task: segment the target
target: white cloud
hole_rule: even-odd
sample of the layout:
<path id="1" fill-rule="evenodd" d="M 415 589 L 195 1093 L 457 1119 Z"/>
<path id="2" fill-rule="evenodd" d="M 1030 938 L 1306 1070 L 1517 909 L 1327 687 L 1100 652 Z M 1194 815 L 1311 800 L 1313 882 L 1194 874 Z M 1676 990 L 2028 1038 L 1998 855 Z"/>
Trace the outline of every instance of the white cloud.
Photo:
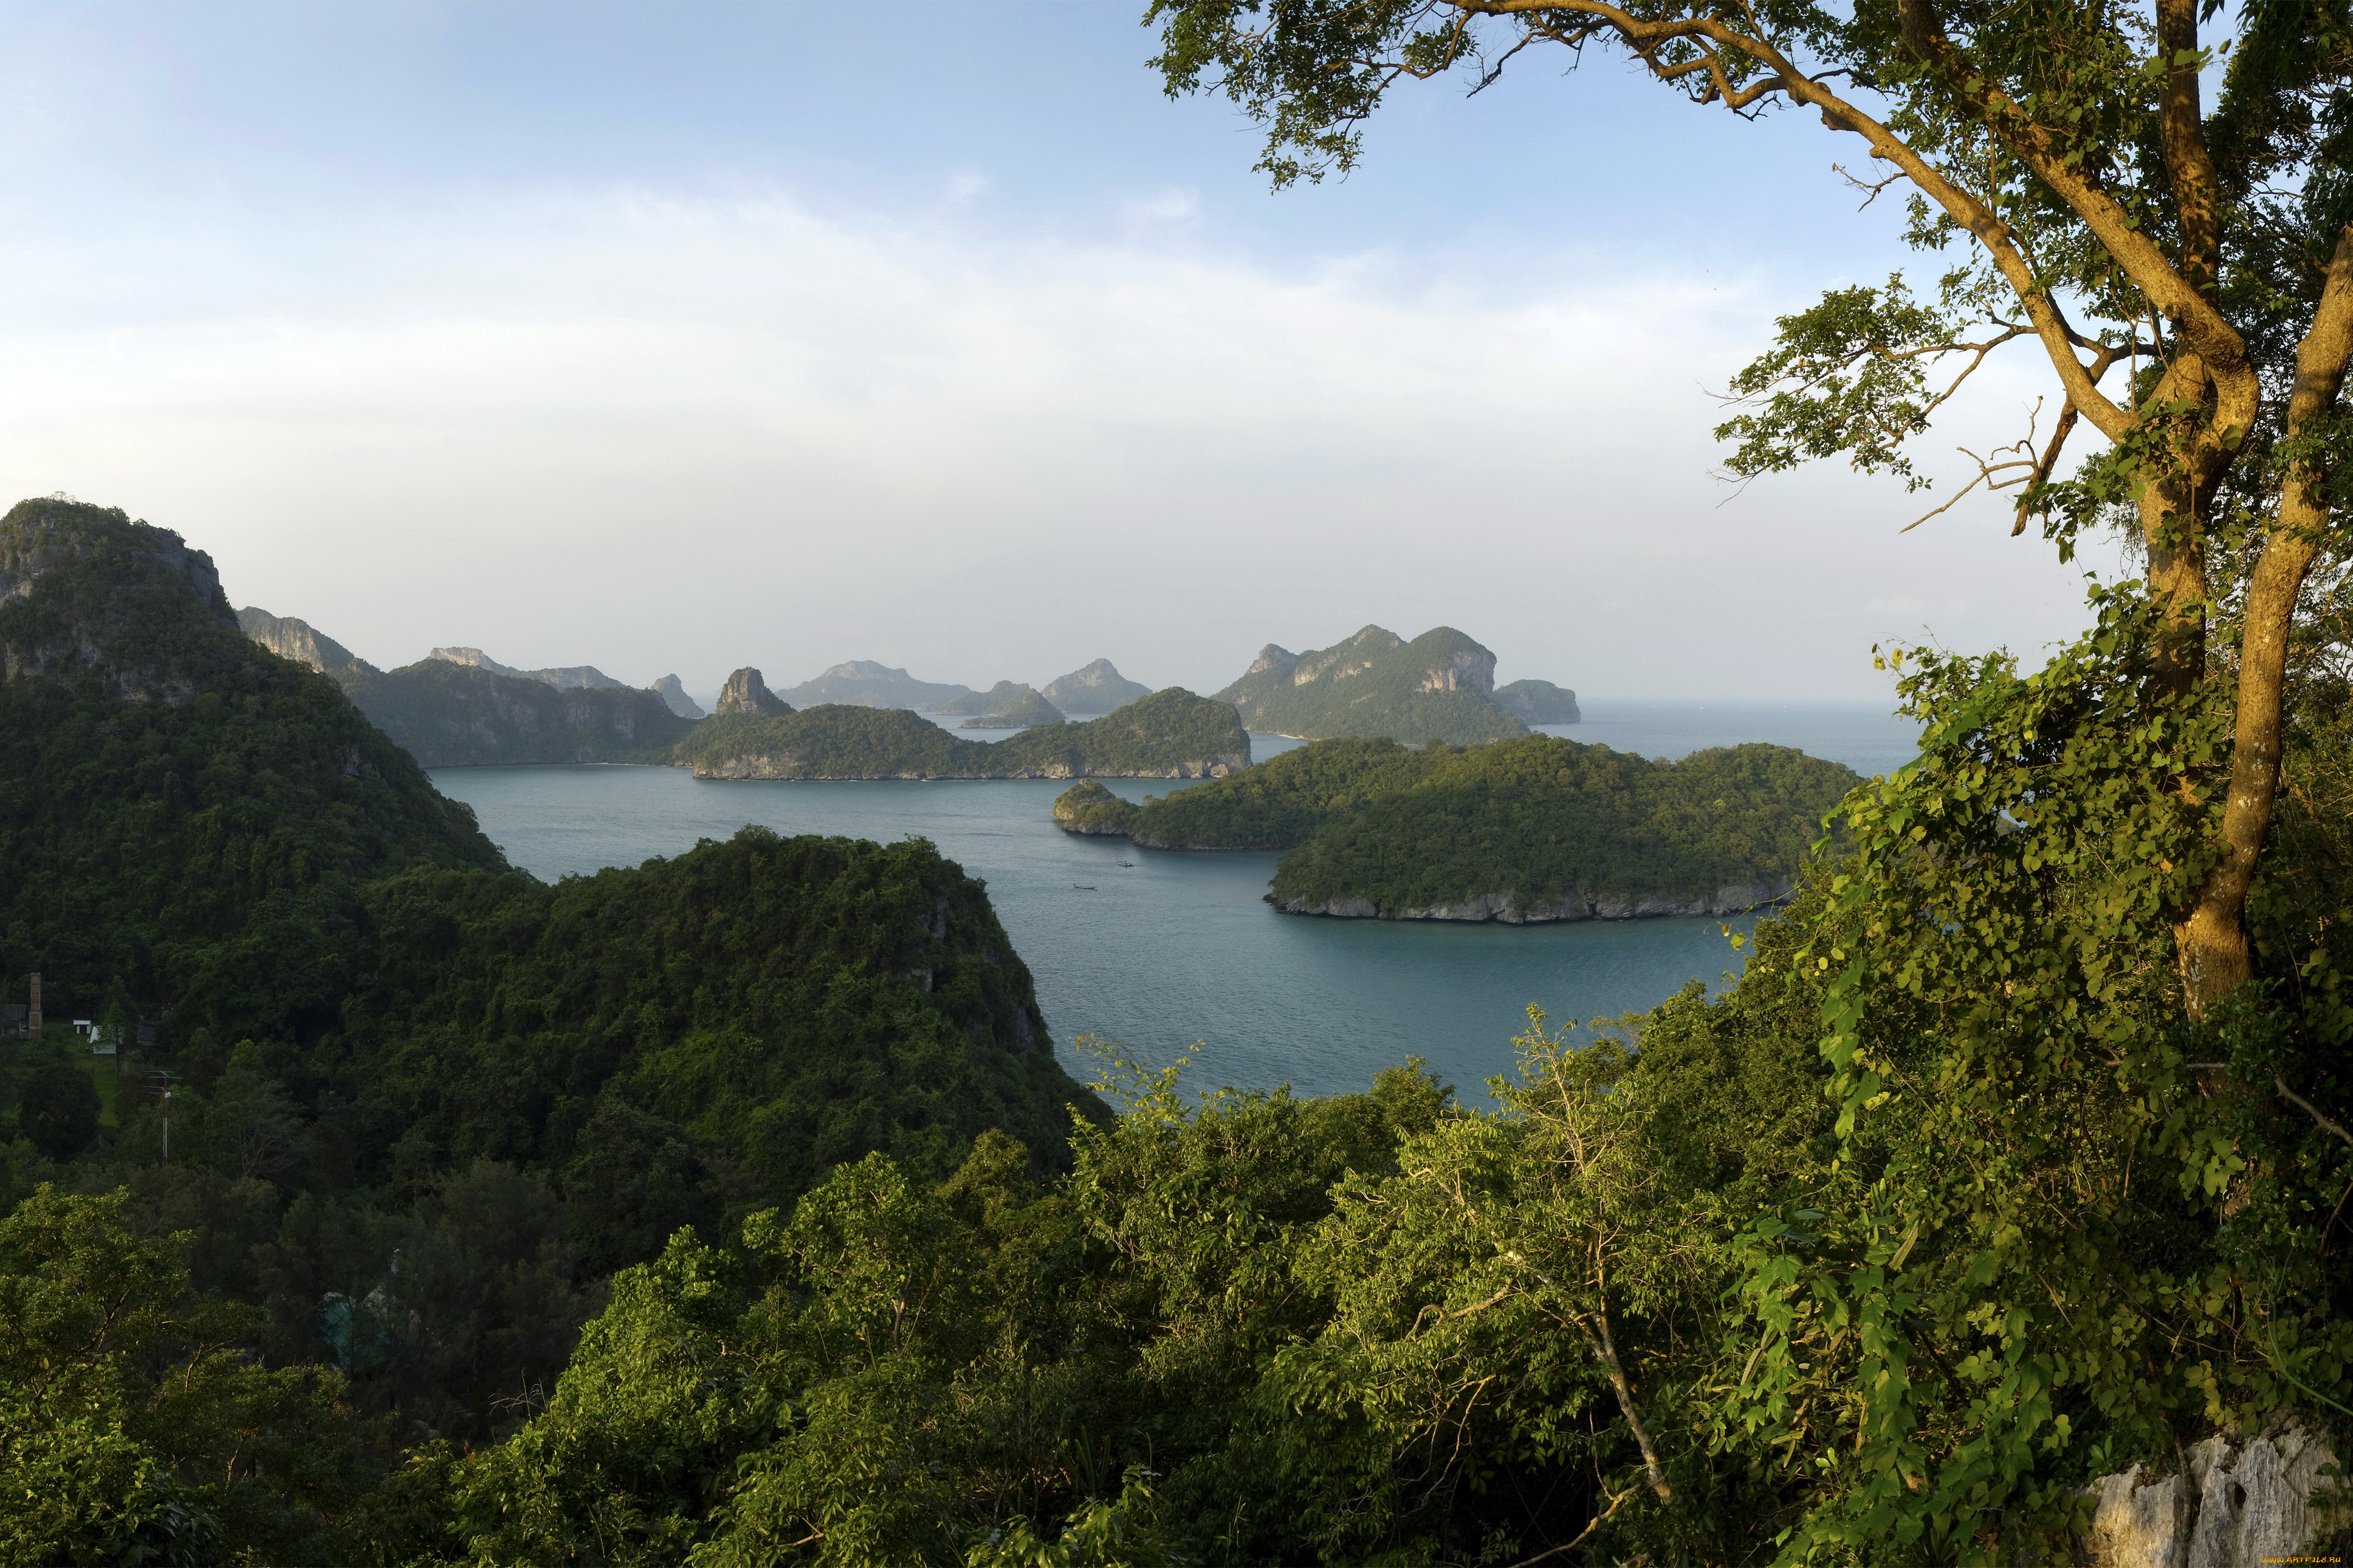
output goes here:
<path id="1" fill-rule="evenodd" d="M 1377 619 L 1408 635 L 1451 621 L 1497 648 L 1507 678 L 1540 674 L 1593 692 L 1876 692 L 1867 643 L 1943 613 L 1948 641 L 2039 641 L 2073 624 L 2074 579 L 1968 504 L 1903 540 L 1900 495 L 1835 473 L 1773 479 L 1721 506 L 1709 398 L 1789 301 L 1695 276 L 1617 280 L 1600 258 L 1483 256 L 1460 270 L 1382 253 L 1281 267 L 1163 239 L 1013 237 L 957 222 L 818 212 L 774 191 L 699 197 L 609 189 L 463 203 L 303 231 L 271 255 L 226 247 L 207 235 L 138 234 L 0 255 L 0 288 L 47 310 L 0 324 L 0 484 L 116 501 L 216 552 L 236 600 L 306 616 L 380 663 L 458 640 L 522 664 L 593 662 L 637 681 L 676 668 L 698 688 L 746 661 L 787 682 L 841 658 L 877 657 L 946 680 L 1042 679 L 1104 653 L 1136 678 L 1215 689 L 1266 639 L 1314 647 Z M 1181 222 L 1197 198 L 1171 190 L 1123 214 Z"/>

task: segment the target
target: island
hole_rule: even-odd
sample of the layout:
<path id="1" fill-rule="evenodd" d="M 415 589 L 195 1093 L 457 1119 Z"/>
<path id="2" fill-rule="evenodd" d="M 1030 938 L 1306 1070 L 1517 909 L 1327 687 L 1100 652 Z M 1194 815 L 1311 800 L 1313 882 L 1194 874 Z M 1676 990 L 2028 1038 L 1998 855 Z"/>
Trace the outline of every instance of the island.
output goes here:
<path id="1" fill-rule="evenodd" d="M 1495 689 L 1493 695 L 1497 704 L 1527 725 L 1580 723 L 1581 718 L 1575 691 L 1541 679 L 1523 679 Z"/>
<path id="2" fill-rule="evenodd" d="M 1039 697 L 1038 691 L 1028 684 L 999 680 L 986 691 L 969 692 L 939 703 L 928 710 L 944 716 L 987 715 L 1006 711 L 1029 699 Z"/>
<path id="3" fill-rule="evenodd" d="M 1123 677 L 1109 658 L 1098 658 L 1089 664 L 1056 679 L 1043 689 L 1044 699 L 1064 711 L 1103 715 L 1151 694 L 1152 688 Z"/>
<path id="4" fill-rule="evenodd" d="M 1008 730 L 1064 723 L 1066 716 L 1034 689 L 1024 687 L 1008 703 L 1000 708 L 992 708 L 981 716 L 966 720 L 961 728 L 971 729 Z"/>
<path id="5" fill-rule="evenodd" d="M 1329 739 L 1279 755 L 1240 775 L 1133 804 L 1090 782 L 1065 792 L 1053 806 L 1056 824 L 1072 834 L 1122 836 L 1147 848 L 1284 850 L 1266 898 L 1282 912 L 1342 917 L 1519 923 L 1733 913 L 1786 900 L 1828 815 L 1862 779 L 1847 767 L 1780 746 L 1753 744 L 1704 751 L 1672 763 L 1545 735 L 1505 742 L 1410 748 L 1380 739 Z"/>
<path id="6" fill-rule="evenodd" d="M 1349 639 L 1328 648 L 1296 655 L 1272 643 L 1263 647 L 1246 673 L 1217 696 L 1232 703 L 1250 729 L 1311 740 L 1342 736 L 1380 736 L 1410 742 L 1436 740 L 1462 745 L 1526 734 L 1526 724 L 1493 699 L 1495 655 L 1451 626 L 1434 628 L 1409 642 L 1377 626 L 1366 626 Z"/>
<path id="7" fill-rule="evenodd" d="M 702 780 L 829 780 L 1132 777 L 1221 779 L 1250 768 L 1250 741 L 1231 705 L 1172 687 L 1093 721 L 1040 724 L 996 744 L 962 739 L 911 710 L 828 703 L 780 717 L 725 712 L 698 725 L 674 747 L 673 760 Z"/>
<path id="8" fill-rule="evenodd" d="M 872 660 L 850 660 L 829 668 L 820 675 L 779 694 L 798 709 L 831 704 L 943 711 L 944 705 L 971 695 L 971 689 L 961 684 L 927 682 L 913 678 L 906 669 L 885 666 Z"/>

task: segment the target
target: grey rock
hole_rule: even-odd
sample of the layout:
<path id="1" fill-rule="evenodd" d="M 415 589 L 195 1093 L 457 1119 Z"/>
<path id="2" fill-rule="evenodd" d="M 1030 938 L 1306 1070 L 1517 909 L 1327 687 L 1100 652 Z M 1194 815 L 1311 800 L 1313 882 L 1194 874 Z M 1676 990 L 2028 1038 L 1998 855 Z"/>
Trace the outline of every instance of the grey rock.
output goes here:
<path id="1" fill-rule="evenodd" d="M 320 672 L 332 674 L 348 669 L 374 672 L 375 668 L 300 618 L 276 616 L 258 607 L 247 606 L 237 611 L 237 625 L 247 637 L 282 658 L 306 665 Z"/>
<path id="2" fill-rule="evenodd" d="M 659 678 L 648 689 L 659 695 L 672 712 L 682 718 L 699 720 L 705 717 L 704 710 L 684 690 L 681 678 L 673 673 Z"/>
<path id="3" fill-rule="evenodd" d="M 734 671 L 728 679 L 718 699 L 715 714 L 721 718 L 735 714 L 779 716 L 792 713 L 796 710 L 768 690 L 758 668 L 744 667 Z"/>
<path id="4" fill-rule="evenodd" d="M 1461 901 L 1385 910 L 1360 895 L 1317 901 L 1267 894 L 1266 900 L 1282 912 L 1353 919 L 1381 919 L 1523 924 L 1725 915 L 1747 912 L 1784 901 L 1795 892 L 1795 879 L 1780 879 L 1769 883 L 1732 885 L 1694 897 L 1664 894 L 1599 897 L 1580 889 L 1557 900 L 1535 900 L 1524 904 L 1509 893 L 1482 893 Z"/>
<path id="5" fill-rule="evenodd" d="M 2147 1478 L 2141 1466 L 2097 1479 L 2085 1491 L 2096 1500 L 2083 1547 L 2093 1568 L 2253 1568 L 2309 1554 L 2327 1532 L 2344 1528 L 2346 1506 L 2332 1471 L 2336 1459 L 2326 1439 L 2291 1425 L 2242 1442 L 2217 1434 L 2189 1449 L 2187 1471 L 2158 1479 Z"/>

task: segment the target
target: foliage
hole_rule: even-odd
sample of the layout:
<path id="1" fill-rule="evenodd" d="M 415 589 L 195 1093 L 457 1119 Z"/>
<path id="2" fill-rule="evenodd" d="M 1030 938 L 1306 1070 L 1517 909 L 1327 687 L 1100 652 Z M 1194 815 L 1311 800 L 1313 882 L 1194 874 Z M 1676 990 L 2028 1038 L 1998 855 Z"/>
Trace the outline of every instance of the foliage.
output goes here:
<path id="1" fill-rule="evenodd" d="M 1041 723 L 997 743 L 965 741 L 909 710 L 828 704 L 781 717 L 727 716 L 700 724 L 677 748 L 676 761 L 702 776 L 827 779 L 1132 776 L 1204 776 L 1213 768 L 1235 769 L 1249 764 L 1250 743 L 1230 706 L 1172 687 L 1098 719 L 1081 723 Z"/>
<path id="2" fill-rule="evenodd" d="M 170 1242 L 137 1237 L 122 1224 L 122 1198 L 70 1196 L 44 1185 L 0 1222 L 0 1557 L 25 1563 L 322 1562 L 336 1549 L 339 1519 L 369 1483 L 358 1435 L 332 1373 L 253 1365 L 237 1346 L 249 1329 L 238 1310 L 191 1298 Z"/>
<path id="3" fill-rule="evenodd" d="M 659 693 L 629 688 L 559 688 L 543 681 L 429 658 L 385 673 L 354 663 L 337 671 L 335 676 L 367 719 L 427 767 L 539 763 L 662 763 L 696 724 L 673 713 Z"/>
<path id="4" fill-rule="evenodd" d="M 1410 742 L 1435 740 L 1465 744 L 1524 735 L 1526 727 L 1479 684 L 1492 681 L 1493 655 L 1461 632 L 1441 626 L 1407 642 L 1383 628 L 1368 625 L 1353 637 L 1331 648 L 1273 659 L 1264 653 L 1253 668 L 1217 696 L 1234 704 L 1246 724 L 1261 731 L 1310 739 L 1343 736 L 1388 737 Z"/>

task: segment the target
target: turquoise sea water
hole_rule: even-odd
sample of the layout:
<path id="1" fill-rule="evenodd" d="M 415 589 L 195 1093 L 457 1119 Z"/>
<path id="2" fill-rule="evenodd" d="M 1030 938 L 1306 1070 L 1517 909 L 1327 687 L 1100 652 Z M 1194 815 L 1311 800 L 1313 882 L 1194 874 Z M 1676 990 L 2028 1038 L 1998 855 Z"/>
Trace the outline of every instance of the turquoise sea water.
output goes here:
<path id="1" fill-rule="evenodd" d="M 1326 1092 L 1362 1088 L 1377 1068 L 1419 1054 L 1472 1100 L 1485 1079 L 1510 1068 L 1512 1038 L 1531 1002 L 1563 1018 L 1586 1018 L 1653 1005 L 1694 976 L 1717 985 L 1739 962 L 1720 927 L 1747 928 L 1754 921 L 1650 921 L 1522 928 L 1308 919 L 1278 915 L 1261 900 L 1277 856 L 1140 852 L 1123 841 L 1071 837 L 1050 824 L 1055 781 L 822 784 L 699 782 L 677 768 L 586 767 L 438 769 L 432 778 L 445 795 L 468 803 L 514 863 L 549 879 L 678 853 L 744 825 L 886 840 L 922 835 L 979 879 L 1037 982 L 1041 1005 L 1069 1067 L 1082 1067 L 1069 1040 L 1093 1034 L 1157 1064 L 1194 1050 L 1193 1082 Z M 1908 760 L 1910 728 L 1871 709 L 1839 705 L 1588 704 L 1586 722 L 1556 732 L 1657 757 L 1756 739 L 1788 744 L 1877 773 Z M 1113 781 L 1131 799 L 1170 787 L 1161 781 Z M 1261 761 L 1292 742 L 1254 736 Z"/>

